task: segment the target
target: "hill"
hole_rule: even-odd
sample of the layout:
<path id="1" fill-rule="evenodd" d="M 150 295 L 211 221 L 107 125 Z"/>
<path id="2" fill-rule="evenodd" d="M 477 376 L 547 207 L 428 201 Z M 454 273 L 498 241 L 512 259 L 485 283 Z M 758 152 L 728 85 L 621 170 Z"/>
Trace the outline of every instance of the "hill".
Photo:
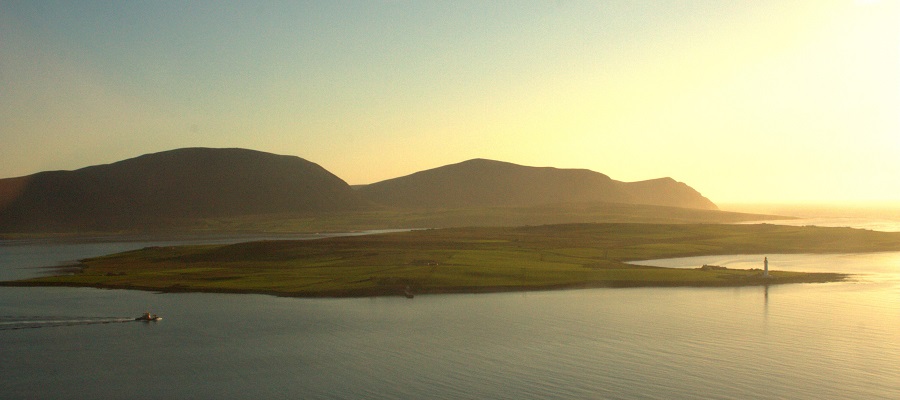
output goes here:
<path id="1" fill-rule="evenodd" d="M 516 207 L 552 204 L 596 202 L 664 206 L 708 210 L 718 210 L 716 205 L 686 184 L 667 178 L 628 183 L 614 180 L 604 174 L 584 169 L 561 169 L 546 167 L 530 167 L 504 162 L 481 159 L 474 159 L 356 188 L 363 197 L 375 203 L 398 208 L 429 209 L 482 207 Z"/>
<path id="2" fill-rule="evenodd" d="M 316 164 L 295 156 L 285 156 L 243 149 L 186 148 L 145 155 L 111 164 L 88 167 L 73 171 L 49 171 L 23 177 L 0 179 L 0 232 L 39 232 L 75 230 L 100 230 L 133 229 L 137 227 L 165 227 L 172 222 L 188 219 L 282 213 L 318 213 L 363 209 L 365 203 L 347 183 Z"/>
<path id="3" fill-rule="evenodd" d="M 774 217 L 718 211 L 716 205 L 685 184 L 668 178 L 629 183 L 616 181 L 603 174 L 583 169 L 536 168 L 496 161 L 476 159 L 377 183 L 352 187 L 318 165 L 300 158 L 243 149 L 188 148 L 150 154 L 110 164 L 87 167 L 73 171 L 47 171 L 24 177 L 0 179 L 0 237 L 11 238 L 53 235 L 74 235 L 123 233 L 196 234 L 347 231 L 391 228 L 481 226 L 513 226 L 589 222 L 690 223 L 727 223 L 770 219 Z"/>

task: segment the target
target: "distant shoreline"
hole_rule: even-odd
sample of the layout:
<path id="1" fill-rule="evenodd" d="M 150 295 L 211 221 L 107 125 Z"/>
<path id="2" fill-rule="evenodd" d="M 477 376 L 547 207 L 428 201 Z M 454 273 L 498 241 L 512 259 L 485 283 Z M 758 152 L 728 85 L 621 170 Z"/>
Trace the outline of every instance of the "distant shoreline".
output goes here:
<path id="1" fill-rule="evenodd" d="M 536 292 L 566 290 L 593 289 L 658 288 L 669 288 L 688 287 L 699 288 L 768 286 L 803 283 L 831 283 L 844 281 L 854 275 L 841 273 L 810 273 L 800 272 L 788 277 L 776 277 L 782 271 L 770 271 L 774 276 L 770 279 L 736 279 L 731 281 L 709 282 L 694 282 L 690 281 L 676 282 L 617 281 L 539 286 L 486 286 L 429 288 L 423 291 L 411 290 L 412 295 L 509 293 L 510 292 Z M 279 297 L 302 298 L 359 298 L 382 297 L 402 297 L 408 295 L 403 288 L 381 288 L 350 290 L 339 290 L 316 293 L 297 292 L 297 293 L 266 290 L 254 290 L 177 287 L 122 286 L 101 284 L 87 285 L 71 282 L 0 281 L 0 287 L 85 287 L 112 290 L 133 290 L 160 293 L 205 293 L 269 295 Z M 753 271 L 736 269 L 730 271 Z"/>

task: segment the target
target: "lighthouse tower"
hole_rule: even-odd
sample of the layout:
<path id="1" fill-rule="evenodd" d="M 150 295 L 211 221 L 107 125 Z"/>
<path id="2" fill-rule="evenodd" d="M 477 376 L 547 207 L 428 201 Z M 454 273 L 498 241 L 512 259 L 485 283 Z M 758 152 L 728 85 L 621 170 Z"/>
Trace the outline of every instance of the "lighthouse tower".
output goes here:
<path id="1" fill-rule="evenodd" d="M 764 277 L 768 277 L 769 276 L 768 269 L 768 260 L 766 256 L 764 259 Z"/>

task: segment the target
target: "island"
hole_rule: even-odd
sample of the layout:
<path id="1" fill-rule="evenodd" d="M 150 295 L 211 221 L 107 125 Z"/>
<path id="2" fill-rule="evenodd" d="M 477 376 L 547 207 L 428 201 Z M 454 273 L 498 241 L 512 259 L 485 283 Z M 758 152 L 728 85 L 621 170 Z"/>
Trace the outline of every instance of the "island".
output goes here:
<path id="1" fill-rule="evenodd" d="M 318 297 L 408 296 L 438 293 L 468 293 L 610 287 L 745 286 L 842 281 L 848 278 L 848 274 L 795 272 L 772 270 L 766 277 L 761 269 L 738 269 L 703 267 L 680 269 L 633 265 L 629 261 L 707 255 L 795 253 L 831 253 L 900 251 L 900 234 L 847 228 L 802 227 L 771 225 L 601 223 L 489 228 L 485 227 L 430 229 L 372 235 L 337 237 L 313 240 L 273 240 L 224 245 L 154 247 L 82 260 L 75 273 L 0 283 L 6 286 L 66 286 L 145 290 L 163 292 L 208 292 L 268 294 L 280 296 Z"/>

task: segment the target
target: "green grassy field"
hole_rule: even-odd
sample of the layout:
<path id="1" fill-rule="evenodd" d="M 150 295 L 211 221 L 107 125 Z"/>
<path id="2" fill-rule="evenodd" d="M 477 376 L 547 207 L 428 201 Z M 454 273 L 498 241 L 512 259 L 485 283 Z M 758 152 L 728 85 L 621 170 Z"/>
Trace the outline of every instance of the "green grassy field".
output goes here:
<path id="1" fill-rule="evenodd" d="M 859 252 L 900 250 L 900 234 L 840 228 L 795 227 L 772 225 L 724 225 L 574 224 L 511 228 L 455 228 L 303 241 L 266 241 L 228 245 L 151 248 L 84 260 L 81 273 L 2 283 L 8 285 L 54 286 L 83 286 L 170 291 L 192 291 L 264 293 L 288 296 L 366 296 L 403 294 L 407 287 L 414 293 L 480 292 L 585 287 L 686 286 L 734 286 L 842 280 L 846 275 L 774 271 L 765 279 L 759 270 L 722 270 L 676 269 L 634 266 L 625 263 L 634 260 L 720 254 Z"/>
<path id="2" fill-rule="evenodd" d="M 769 225 L 726 225 L 576 224 L 510 228 L 455 228 L 303 241 L 265 241 L 228 245 L 151 248 L 84 260 L 82 273 L 3 283 L 7 285 L 84 286 L 169 291 L 194 291 L 260 293 L 290 296 L 366 296 L 403 294 L 407 287 L 414 293 L 482 292 L 587 287 L 691 286 L 735 286 L 844 280 L 843 274 L 772 271 L 769 278 L 762 277 L 759 270 L 721 270 L 675 269 L 627 265 L 632 260 L 722 254 L 861 252 L 900 250 L 900 234 L 840 228 L 796 227 Z"/>

